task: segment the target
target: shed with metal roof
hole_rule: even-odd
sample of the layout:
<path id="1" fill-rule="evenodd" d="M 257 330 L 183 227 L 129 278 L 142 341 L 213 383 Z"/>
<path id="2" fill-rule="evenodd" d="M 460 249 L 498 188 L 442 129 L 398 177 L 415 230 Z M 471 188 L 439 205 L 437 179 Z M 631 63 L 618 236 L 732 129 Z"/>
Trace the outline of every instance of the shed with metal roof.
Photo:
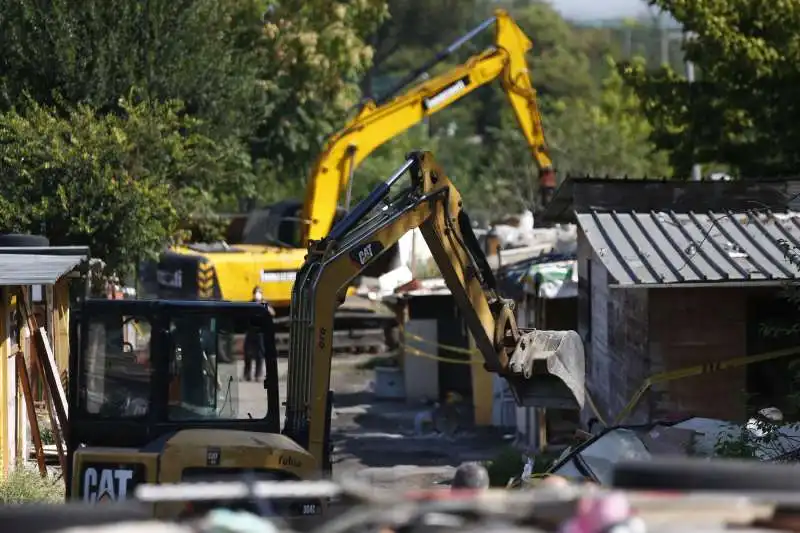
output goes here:
<path id="1" fill-rule="evenodd" d="M 55 370 L 62 374 L 67 371 L 69 344 L 69 280 L 80 265 L 89 259 L 89 248 L 81 246 L 15 246 L 0 248 L 0 404 L 4 406 L 0 418 L 0 477 L 7 475 L 19 457 L 26 462 L 29 456 L 28 413 L 19 383 L 30 375 L 33 382 L 40 367 L 34 363 L 34 350 L 41 351 L 33 341 L 38 332 L 30 330 L 33 323 L 25 323 L 22 317 L 29 313 L 41 316 L 34 329 L 44 330 L 54 357 Z M 36 383 L 31 383 L 31 389 L 37 390 Z M 26 366 L 26 374 L 19 370 Z M 30 240 L 46 241 L 41 238 Z"/>
<path id="2" fill-rule="evenodd" d="M 791 261 L 787 252 L 800 247 L 800 213 L 775 213 L 771 211 L 719 212 L 696 213 L 692 211 L 681 213 L 672 210 L 641 212 L 596 211 L 591 209 L 576 213 L 582 232 L 612 278 L 611 286 L 644 286 L 651 287 L 681 284 L 776 284 L 800 278 L 800 268 Z"/>
<path id="3" fill-rule="evenodd" d="M 800 179 L 690 182 L 580 178 L 565 180 L 546 209 L 542 222 L 578 223 L 578 306 L 576 327 L 586 346 L 587 386 L 599 412 L 584 412 L 584 421 L 600 417 L 610 424 L 616 421 L 643 422 L 676 412 L 729 420 L 743 417 L 749 408 L 786 407 L 796 373 L 789 364 L 800 355 L 800 309 L 786 297 L 785 287 L 800 280 Z M 790 332 L 784 335 L 769 334 L 778 327 Z"/>

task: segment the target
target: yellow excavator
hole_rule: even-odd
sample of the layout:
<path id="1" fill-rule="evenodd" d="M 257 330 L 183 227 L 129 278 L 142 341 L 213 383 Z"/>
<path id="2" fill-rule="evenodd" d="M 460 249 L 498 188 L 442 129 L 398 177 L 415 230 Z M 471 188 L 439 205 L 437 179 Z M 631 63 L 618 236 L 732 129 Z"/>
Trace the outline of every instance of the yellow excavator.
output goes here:
<path id="1" fill-rule="evenodd" d="M 328 420 L 318 415 L 330 410 L 332 394 L 329 390 L 334 310 L 342 302 L 349 283 L 409 231 L 419 228 L 484 360 L 486 370 L 505 377 L 518 405 L 570 408 L 582 407 L 584 399 L 584 361 L 582 341 L 575 331 L 556 332 L 524 331 L 516 323 L 512 302 L 498 296 L 496 281 L 472 228 L 458 191 L 430 152 L 411 153 L 402 166 L 336 225 L 326 237 L 310 245 L 307 259 L 298 274 L 292 297 L 291 339 L 284 432 L 307 449 L 312 457 L 329 457 Z M 411 183 L 398 191 L 393 189 L 407 173 Z"/>
<path id="2" fill-rule="evenodd" d="M 434 59 L 410 74 L 384 97 L 364 102 L 358 113 L 336 134 L 328 140 L 314 167 L 303 203 L 290 200 L 251 213 L 243 231 L 240 244 L 193 244 L 172 248 L 160 257 L 159 262 L 143 270 L 143 284 L 152 295 L 168 298 L 192 298 L 249 301 L 255 286 L 260 287 L 265 299 L 271 303 L 279 317 L 287 314 L 296 274 L 303 262 L 308 244 L 326 236 L 337 218 L 341 218 L 349 207 L 353 173 L 357 166 L 378 147 L 424 119 L 447 107 L 478 88 L 496 80 L 500 81 L 540 172 L 540 189 L 544 199 L 555 187 L 555 176 L 547 150 L 536 97 L 525 55 L 532 48 L 532 42 L 505 10 L 497 10 L 495 14 L 438 54 Z M 495 28 L 494 45 L 458 66 L 427 81 L 419 82 L 428 71 L 493 24 Z M 369 275 L 379 275 L 388 269 L 385 255 L 383 264 L 372 265 Z M 344 193 L 345 211 L 337 206 Z"/>
<path id="3" fill-rule="evenodd" d="M 219 356 L 231 335 L 243 329 L 253 334 L 270 334 L 273 319 L 263 306 L 253 303 L 202 301 L 85 300 L 76 312 L 71 339 L 68 450 L 68 498 L 94 503 L 130 498 L 138 485 L 240 479 L 298 480 L 331 475 L 331 414 L 334 401 L 330 385 L 334 315 L 351 281 L 410 230 L 419 227 L 484 360 L 486 369 L 506 379 L 519 405 L 580 409 L 584 400 L 584 349 L 577 332 L 525 331 L 516 325 L 512 303 L 497 296 L 495 282 L 462 205 L 460 194 L 430 153 L 412 153 L 400 168 L 336 225 L 327 237 L 312 244 L 293 289 L 291 309 L 291 355 L 288 362 L 285 415 L 281 414 L 275 351 L 267 351 L 267 372 L 263 391 L 256 383 L 237 388 L 236 364 L 224 363 Z M 299 517 L 323 512 L 326 501 L 307 497 L 285 501 L 277 511 L 284 515 Z M 153 513 L 166 518 L 192 512 L 191 503 L 154 503 Z M 205 506 L 226 506 L 219 500 Z"/>

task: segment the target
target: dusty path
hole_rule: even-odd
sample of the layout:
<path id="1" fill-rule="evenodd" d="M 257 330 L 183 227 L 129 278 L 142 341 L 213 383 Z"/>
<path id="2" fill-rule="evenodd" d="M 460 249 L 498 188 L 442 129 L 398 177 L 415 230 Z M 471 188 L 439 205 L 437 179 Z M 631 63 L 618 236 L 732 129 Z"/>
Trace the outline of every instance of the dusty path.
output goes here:
<path id="1" fill-rule="evenodd" d="M 434 432 L 415 436 L 414 419 L 418 412 L 425 410 L 424 406 L 409 406 L 405 402 L 376 400 L 371 390 L 374 371 L 358 368 L 375 356 L 365 355 L 338 355 L 334 358 L 331 382 L 335 397 L 332 425 L 334 445 L 334 477 L 339 478 L 344 475 L 356 475 L 377 485 L 410 488 L 420 488 L 451 479 L 453 470 L 464 461 L 491 459 L 504 444 L 503 434 L 490 430 L 480 431 L 465 429 L 450 439 Z M 286 360 L 282 359 L 279 364 L 282 380 L 285 375 Z"/>

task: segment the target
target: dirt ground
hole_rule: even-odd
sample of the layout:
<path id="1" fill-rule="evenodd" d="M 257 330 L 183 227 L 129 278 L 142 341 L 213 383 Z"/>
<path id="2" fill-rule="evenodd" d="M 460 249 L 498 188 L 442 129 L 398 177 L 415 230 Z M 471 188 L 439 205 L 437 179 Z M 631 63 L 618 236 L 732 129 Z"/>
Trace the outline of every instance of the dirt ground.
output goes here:
<path id="1" fill-rule="evenodd" d="M 510 440 L 510 436 L 491 428 L 471 428 L 469 422 L 462 424 L 452 436 L 445 436 L 429 427 L 421 433 L 415 432 L 415 419 L 419 413 L 431 410 L 429 405 L 409 405 L 405 402 L 376 399 L 372 389 L 375 371 L 360 368 L 378 355 L 337 354 L 333 361 L 331 383 L 334 394 L 332 433 L 334 444 L 334 479 L 354 475 L 377 486 L 412 490 L 449 482 L 456 467 L 466 461 L 483 461 L 495 457 Z M 249 413 L 256 417 L 265 415 L 264 390 L 259 382 L 239 382 L 238 377 L 242 375 L 243 365 L 241 361 L 235 367 L 227 369 L 227 374 L 235 378 L 239 401 L 239 415 Z M 285 402 L 287 365 L 287 358 L 278 360 L 281 386 L 281 403 Z M 56 474 L 60 469 L 53 463 L 49 468 Z"/>
<path id="2" fill-rule="evenodd" d="M 402 401 L 389 401 L 376 399 L 372 389 L 374 370 L 359 369 L 375 355 L 338 355 L 334 358 L 331 383 L 334 394 L 334 407 L 332 424 L 334 445 L 334 479 L 351 474 L 379 486 L 388 486 L 411 489 L 428 487 L 440 482 L 449 482 L 456 467 L 463 462 L 492 459 L 510 439 L 496 430 L 463 426 L 450 438 L 430 429 L 419 434 L 415 434 L 415 419 L 417 414 L 431 408 L 421 405 L 409 405 Z M 282 359 L 279 364 L 282 381 L 285 377 L 286 360 Z"/>

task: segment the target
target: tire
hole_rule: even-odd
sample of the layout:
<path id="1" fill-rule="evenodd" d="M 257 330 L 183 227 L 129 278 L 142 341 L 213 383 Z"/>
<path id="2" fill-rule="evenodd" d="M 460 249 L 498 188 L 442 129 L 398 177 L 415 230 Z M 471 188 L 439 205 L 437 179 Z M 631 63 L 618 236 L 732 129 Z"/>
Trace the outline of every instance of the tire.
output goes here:
<path id="1" fill-rule="evenodd" d="M 49 240 L 47 237 L 39 235 L 13 234 L 0 234 L 0 247 L 49 247 Z"/>
<path id="2" fill-rule="evenodd" d="M 682 490 L 731 491 L 735 492 L 750 491 L 800 491 L 800 467 L 794 465 L 767 463 L 758 461 L 685 459 L 665 458 L 654 458 L 648 462 L 628 461 L 619 463 L 614 470 L 612 486 L 617 488 L 641 490 Z"/>

